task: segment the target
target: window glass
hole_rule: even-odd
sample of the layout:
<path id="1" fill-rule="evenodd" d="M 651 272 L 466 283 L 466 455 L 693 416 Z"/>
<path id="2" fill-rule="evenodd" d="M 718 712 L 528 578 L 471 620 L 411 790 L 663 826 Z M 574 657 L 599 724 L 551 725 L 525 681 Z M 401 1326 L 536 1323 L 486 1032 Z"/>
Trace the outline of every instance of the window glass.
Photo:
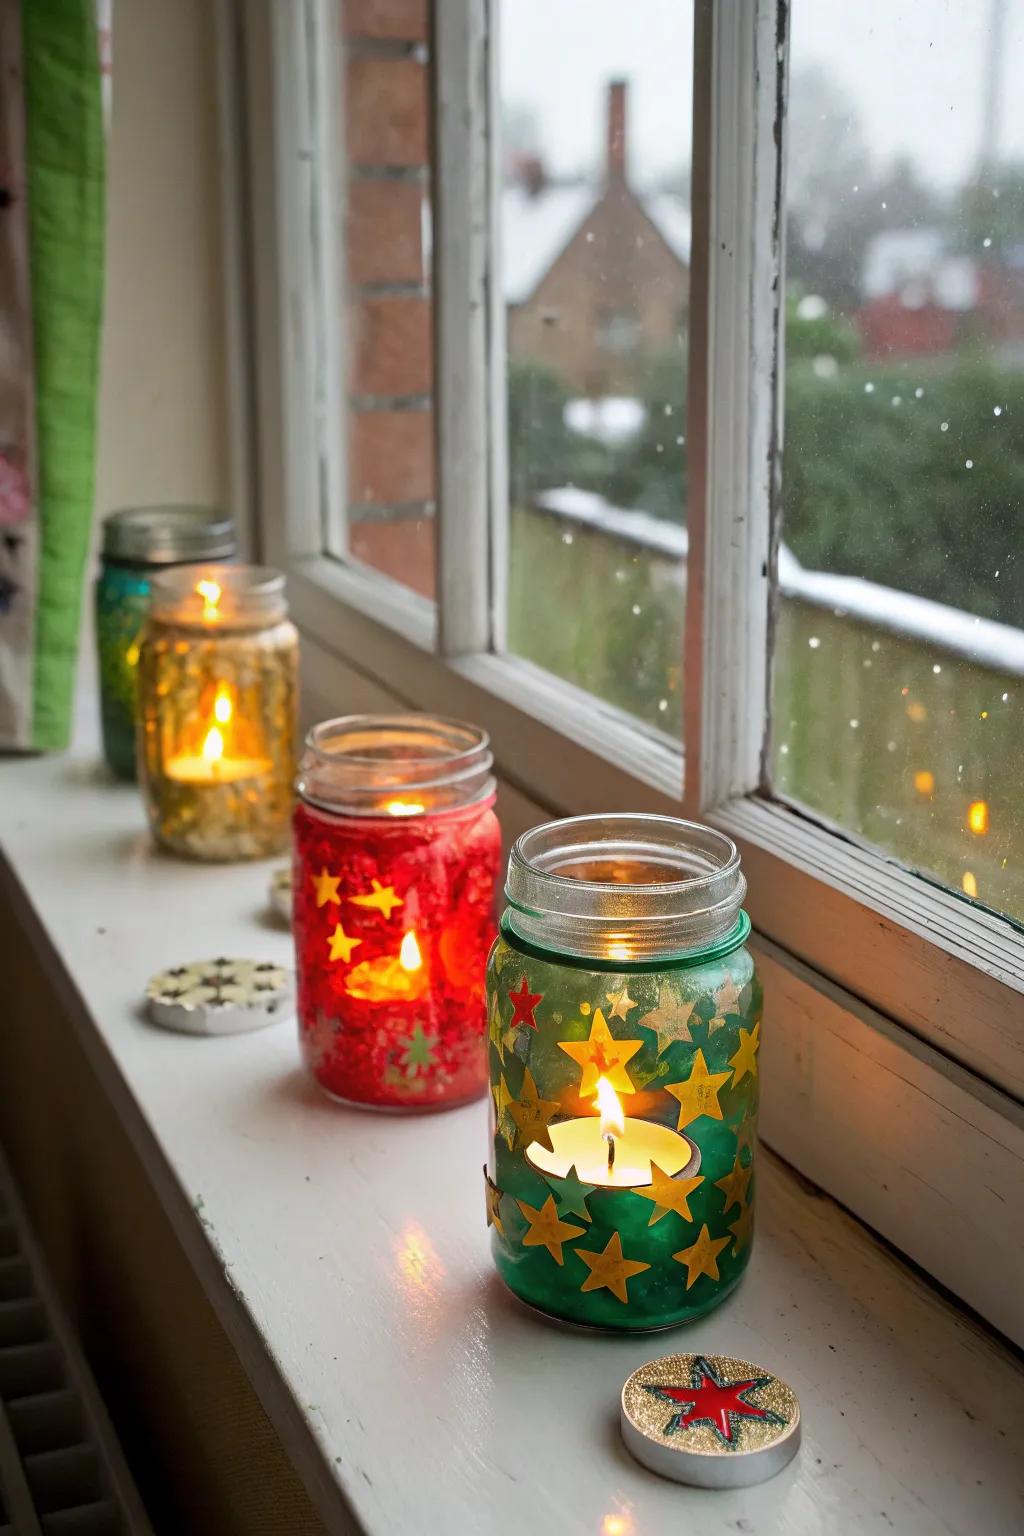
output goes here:
<path id="1" fill-rule="evenodd" d="M 336 552 L 369 565 L 430 598 L 434 596 L 434 523 L 435 473 L 432 404 L 432 326 L 430 284 L 429 152 L 429 58 L 425 7 L 403 7 L 402 16 L 382 19 L 376 7 L 346 6 L 344 105 L 346 162 L 344 267 L 347 285 L 344 341 L 347 376 L 347 545 Z"/>
<path id="2" fill-rule="evenodd" d="M 926 0 L 817 0 L 794 7 L 788 138 L 785 450 L 771 761 L 775 788 L 972 898 L 1024 919 L 1024 364 L 1024 0 L 989 0 L 966 6 Z"/>
<path id="3" fill-rule="evenodd" d="M 509 504 L 508 648 L 680 740 L 682 668 L 686 482 L 686 354 L 690 244 L 689 190 L 693 5 L 675 0 L 587 0 L 508 0 L 500 8 L 502 152 L 501 263 L 507 337 Z"/>

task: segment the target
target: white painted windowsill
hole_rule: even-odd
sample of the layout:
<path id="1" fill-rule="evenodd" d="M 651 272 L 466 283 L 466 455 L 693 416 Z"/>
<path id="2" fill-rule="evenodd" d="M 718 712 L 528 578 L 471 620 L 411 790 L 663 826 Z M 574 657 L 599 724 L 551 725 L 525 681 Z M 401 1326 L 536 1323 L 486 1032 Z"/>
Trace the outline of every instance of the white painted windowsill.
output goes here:
<path id="1" fill-rule="evenodd" d="M 601 1535 L 606 1515 L 623 1516 L 622 1532 L 759 1533 L 900 1532 L 902 1536 L 1020 1531 L 1019 1470 L 1011 1446 L 1024 1415 L 1024 1378 L 1010 1353 L 891 1256 L 867 1231 L 761 1151 L 757 1242 L 749 1273 L 736 1294 L 702 1324 L 661 1335 L 610 1337 L 558 1330 L 525 1311 L 503 1290 L 490 1265 L 481 1176 L 488 1127 L 484 1104 L 426 1117 L 387 1117 L 338 1109 L 321 1096 L 300 1071 L 292 1022 L 249 1036 L 205 1040 L 167 1034 L 144 1023 L 139 1002 L 147 977 L 170 964 L 221 953 L 289 960 L 291 940 L 264 915 L 269 864 L 200 867 L 156 855 L 148 844 L 138 794 L 103 781 L 91 740 L 71 757 L 0 764 L 3 846 L 26 917 L 102 1081 L 221 1321 L 330 1530 L 482 1536 Z M 732 1494 L 689 1490 L 661 1481 L 630 1461 L 617 1436 L 618 1393 L 625 1376 L 646 1358 L 683 1348 L 745 1356 L 785 1376 L 802 1400 L 805 1441 L 796 1463 L 764 1486 Z"/>

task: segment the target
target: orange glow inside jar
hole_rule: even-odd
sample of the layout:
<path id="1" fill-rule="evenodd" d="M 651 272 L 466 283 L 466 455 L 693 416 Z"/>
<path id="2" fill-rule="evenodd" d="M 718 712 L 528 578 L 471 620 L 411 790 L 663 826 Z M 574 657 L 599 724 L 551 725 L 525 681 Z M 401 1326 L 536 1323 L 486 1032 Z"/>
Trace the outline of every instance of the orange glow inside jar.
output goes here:
<path id="1" fill-rule="evenodd" d="M 307 1066 L 324 1092 L 341 1101 L 385 1108 L 443 1107 L 480 1096 L 486 1089 L 484 982 L 486 957 L 496 931 L 494 897 L 501 853 L 487 740 L 475 727 L 411 714 L 394 717 L 351 717 L 317 726 L 307 739 L 294 822 L 293 890 L 301 1049 Z"/>

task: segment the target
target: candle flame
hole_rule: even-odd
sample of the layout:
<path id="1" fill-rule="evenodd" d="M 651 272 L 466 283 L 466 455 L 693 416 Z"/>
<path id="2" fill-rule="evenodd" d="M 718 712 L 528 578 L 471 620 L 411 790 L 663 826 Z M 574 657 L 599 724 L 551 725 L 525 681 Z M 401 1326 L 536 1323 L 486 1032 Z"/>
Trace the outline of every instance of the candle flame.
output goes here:
<path id="1" fill-rule="evenodd" d="M 222 732 L 216 727 L 212 727 L 207 734 L 202 744 L 202 756 L 209 761 L 219 761 L 224 755 L 224 742 Z"/>
<path id="2" fill-rule="evenodd" d="M 978 836 L 987 835 L 989 828 L 989 808 L 986 800 L 972 802 L 968 811 L 968 825 L 971 832 Z"/>
<path id="3" fill-rule="evenodd" d="M 621 1104 L 616 1093 L 607 1079 L 601 1075 L 598 1079 L 596 1090 L 597 1103 L 600 1113 L 600 1133 L 602 1137 L 611 1136 L 622 1136 L 624 1132 L 624 1119 Z"/>
<path id="4" fill-rule="evenodd" d="M 386 804 L 385 809 L 388 814 L 395 817 L 416 815 L 423 813 L 425 807 L 422 803 L 398 800 L 392 800 Z"/>
<path id="5" fill-rule="evenodd" d="M 222 725 L 229 722 L 232 716 L 233 708 L 229 692 L 225 685 L 220 685 L 215 696 L 213 712 L 215 720 Z"/>
<path id="6" fill-rule="evenodd" d="M 420 969 L 422 965 L 422 958 L 416 935 L 413 930 L 409 930 L 405 935 L 400 946 L 399 959 L 401 966 L 408 972 L 414 972 Z"/>
<path id="7" fill-rule="evenodd" d="M 203 598 L 204 604 L 203 618 L 208 620 L 217 618 L 219 602 L 222 594 L 222 588 L 217 582 L 203 579 L 196 584 L 196 593 Z"/>

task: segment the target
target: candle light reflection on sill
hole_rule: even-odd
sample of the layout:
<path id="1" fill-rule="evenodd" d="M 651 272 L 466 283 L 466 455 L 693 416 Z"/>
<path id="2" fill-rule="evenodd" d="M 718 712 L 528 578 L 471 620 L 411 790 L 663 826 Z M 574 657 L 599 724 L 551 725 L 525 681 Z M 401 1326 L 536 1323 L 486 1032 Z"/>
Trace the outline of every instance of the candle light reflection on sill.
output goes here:
<path id="1" fill-rule="evenodd" d="M 428 1234 L 418 1222 L 409 1219 L 404 1225 L 393 1246 L 396 1281 L 404 1303 L 404 1310 L 415 1320 L 417 1335 L 421 1334 L 426 1323 L 436 1321 L 442 1309 L 446 1271 Z"/>
<path id="2" fill-rule="evenodd" d="M 634 1526 L 630 1514 L 619 1511 L 613 1511 L 604 1516 L 601 1526 L 601 1536 L 632 1536 Z"/>

